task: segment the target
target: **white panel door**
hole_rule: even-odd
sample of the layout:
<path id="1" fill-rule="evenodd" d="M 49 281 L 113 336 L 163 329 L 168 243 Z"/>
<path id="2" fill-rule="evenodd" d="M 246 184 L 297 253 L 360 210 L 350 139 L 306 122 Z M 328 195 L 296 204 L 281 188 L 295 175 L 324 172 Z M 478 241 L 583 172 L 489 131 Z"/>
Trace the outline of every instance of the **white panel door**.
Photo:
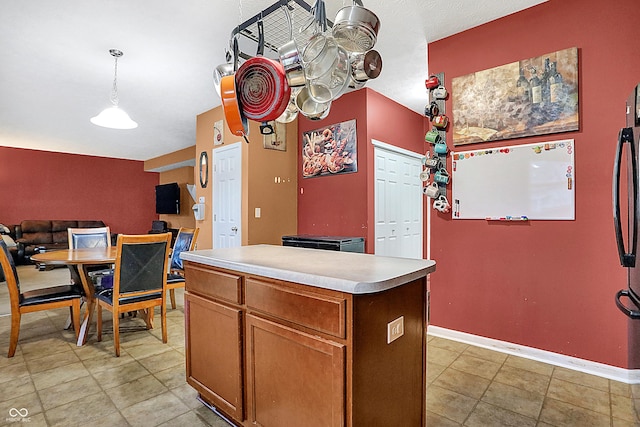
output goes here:
<path id="1" fill-rule="evenodd" d="M 423 202 L 422 183 L 419 177 L 422 167 L 420 159 L 381 148 L 375 147 L 374 151 L 375 165 L 375 254 L 379 255 L 412 258 L 423 258 Z"/>
<path id="2" fill-rule="evenodd" d="M 241 143 L 239 142 L 213 150 L 212 158 L 214 163 L 212 193 L 213 207 L 213 248 L 241 247 L 241 195 L 242 191 L 241 180 Z"/>

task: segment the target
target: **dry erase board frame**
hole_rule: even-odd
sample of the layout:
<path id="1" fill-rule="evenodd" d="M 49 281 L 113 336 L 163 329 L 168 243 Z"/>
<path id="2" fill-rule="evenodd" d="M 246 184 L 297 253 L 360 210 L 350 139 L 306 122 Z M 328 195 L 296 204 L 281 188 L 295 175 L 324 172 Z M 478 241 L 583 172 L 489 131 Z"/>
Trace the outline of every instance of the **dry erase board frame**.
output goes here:
<path id="1" fill-rule="evenodd" d="M 454 219 L 518 219 L 522 218 L 540 220 L 575 220 L 575 186 L 574 139 L 568 139 L 548 142 L 499 147 L 488 149 L 457 152 L 452 152 L 452 195 Z"/>

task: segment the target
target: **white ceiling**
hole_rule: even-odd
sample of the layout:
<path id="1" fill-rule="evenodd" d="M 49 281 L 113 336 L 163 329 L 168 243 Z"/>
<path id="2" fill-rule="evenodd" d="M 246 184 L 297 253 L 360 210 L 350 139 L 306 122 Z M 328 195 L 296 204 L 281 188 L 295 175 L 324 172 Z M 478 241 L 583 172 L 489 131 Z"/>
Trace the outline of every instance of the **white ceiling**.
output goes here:
<path id="1" fill-rule="evenodd" d="M 240 21 L 240 8 L 243 21 L 271 5 L 274 0 L 63 0 L 3 0 L 0 15 L 0 146 L 16 147 L 138 160 L 145 160 L 195 145 L 195 116 L 221 104 L 212 85 L 212 70 L 222 62 L 231 31 Z M 381 25 L 376 48 L 382 55 L 384 67 L 379 78 L 369 82 L 367 86 L 421 114 L 427 98 L 423 82 L 428 73 L 426 47 L 428 43 L 540 3 L 547 0 L 365 0 L 363 4 L 379 17 Z M 113 76 L 114 59 L 107 53 L 110 48 L 121 49 L 125 54 L 118 62 L 118 84 L 120 104 L 140 126 L 133 130 L 115 130 L 98 127 L 88 121 L 108 105 Z M 350 0 L 325 0 L 328 18 L 332 19 L 343 4 L 351 5 Z"/>

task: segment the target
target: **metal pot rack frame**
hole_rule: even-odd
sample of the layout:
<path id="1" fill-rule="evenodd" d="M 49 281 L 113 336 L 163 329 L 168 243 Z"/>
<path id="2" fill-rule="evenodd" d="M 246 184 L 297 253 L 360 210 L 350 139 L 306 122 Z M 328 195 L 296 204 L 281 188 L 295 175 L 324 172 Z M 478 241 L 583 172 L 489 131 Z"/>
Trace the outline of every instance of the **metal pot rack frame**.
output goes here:
<path id="1" fill-rule="evenodd" d="M 230 40 L 237 36 L 240 45 L 244 46 L 247 43 L 241 43 L 243 38 L 251 44 L 258 44 L 258 33 L 257 23 L 262 20 L 264 27 L 264 42 L 265 56 L 269 56 L 269 52 L 277 54 L 278 48 L 287 42 L 293 37 L 300 48 L 306 44 L 312 34 L 308 32 L 301 32 L 300 29 L 307 25 L 315 17 L 312 13 L 312 7 L 303 0 L 279 0 L 273 4 L 245 21 L 233 29 Z M 239 58 L 246 60 L 256 55 L 244 52 L 240 48 L 239 52 Z M 289 12 L 293 17 L 293 29 L 290 28 L 289 21 L 283 8 L 287 8 Z M 334 24 L 327 18 L 327 27 L 331 28 Z"/>

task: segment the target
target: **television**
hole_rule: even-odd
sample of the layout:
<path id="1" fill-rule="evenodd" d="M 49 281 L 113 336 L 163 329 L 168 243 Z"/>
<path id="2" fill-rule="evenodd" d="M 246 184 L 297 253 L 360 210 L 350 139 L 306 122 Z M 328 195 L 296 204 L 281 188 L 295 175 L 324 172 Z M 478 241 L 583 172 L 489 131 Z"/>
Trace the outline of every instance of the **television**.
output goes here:
<path id="1" fill-rule="evenodd" d="M 180 189 L 178 183 L 170 183 L 168 184 L 163 184 L 155 186 L 156 204 L 156 214 L 180 214 Z"/>

